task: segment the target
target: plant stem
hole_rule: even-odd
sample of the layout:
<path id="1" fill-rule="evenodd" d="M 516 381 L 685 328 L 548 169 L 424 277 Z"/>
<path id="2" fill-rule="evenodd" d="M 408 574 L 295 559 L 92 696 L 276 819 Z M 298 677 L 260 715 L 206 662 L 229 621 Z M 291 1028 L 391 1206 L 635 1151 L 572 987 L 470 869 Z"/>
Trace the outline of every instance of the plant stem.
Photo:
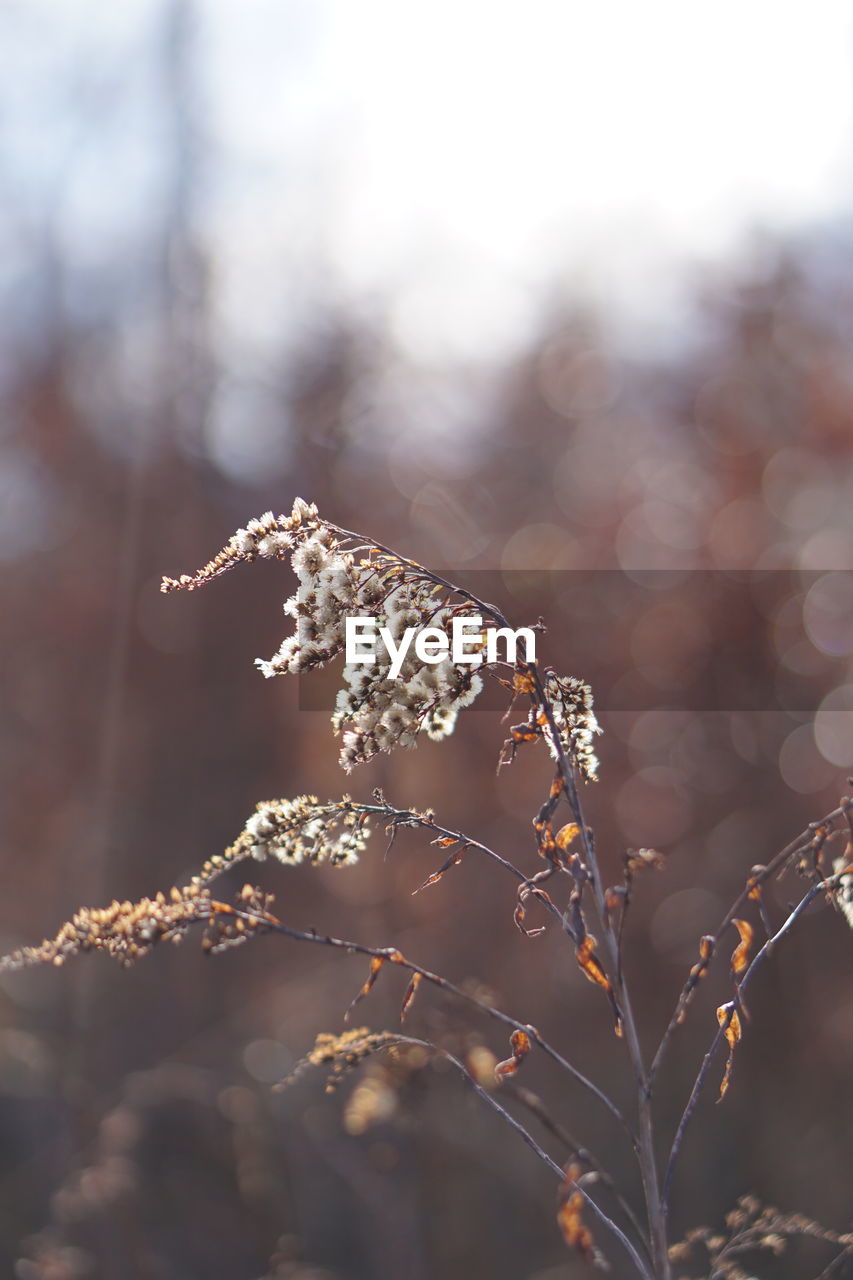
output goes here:
<path id="1" fill-rule="evenodd" d="M 720 1025 L 704 1058 L 676 1132 L 671 1149 L 667 1167 L 664 1188 L 664 1214 L 667 1213 L 674 1171 L 680 1154 L 687 1126 L 694 1113 L 711 1065 L 738 1008 L 742 1008 L 741 1000 L 742 994 L 750 984 L 756 971 L 772 952 L 778 942 L 792 927 L 819 895 L 838 888 L 843 873 L 838 873 L 812 886 L 772 937 L 768 938 L 750 963 L 737 988 L 735 999 L 720 1008 L 727 1009 L 726 1018 Z"/>
<path id="2" fill-rule="evenodd" d="M 655 1153 L 654 1126 L 650 1089 L 643 1060 L 636 1023 L 627 986 L 621 969 L 618 940 L 609 922 L 598 861 L 590 833 L 585 823 L 574 770 L 563 749 L 550 705 L 537 666 L 529 666 L 539 700 L 546 717 L 556 752 L 567 801 L 579 828 L 597 912 L 604 934 L 617 1000 L 622 1018 L 623 1031 L 637 1088 L 637 1154 L 644 1193 L 656 1280 L 670 1280 L 671 1273 L 669 1261 L 666 1219 L 663 1207 Z"/>

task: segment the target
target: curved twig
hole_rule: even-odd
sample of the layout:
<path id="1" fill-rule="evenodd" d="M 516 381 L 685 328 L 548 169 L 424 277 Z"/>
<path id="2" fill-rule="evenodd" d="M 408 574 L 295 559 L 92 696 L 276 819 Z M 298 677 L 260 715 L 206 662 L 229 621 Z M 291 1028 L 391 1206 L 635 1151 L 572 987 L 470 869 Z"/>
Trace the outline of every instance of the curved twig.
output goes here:
<path id="1" fill-rule="evenodd" d="M 703 974 L 710 967 L 717 949 L 717 945 L 734 918 L 743 907 L 756 885 L 762 884 L 778 871 L 798 853 L 804 851 L 822 828 L 833 826 L 838 818 L 847 815 L 853 806 L 848 799 L 835 809 L 818 821 L 811 824 L 772 858 L 758 875 L 750 878 L 729 909 L 712 937 L 713 949 L 703 970 Z M 680 993 L 675 1009 L 661 1039 L 649 1072 L 649 1085 L 653 1083 L 673 1035 L 681 1020 L 696 984 L 688 982 Z"/>
<path id="2" fill-rule="evenodd" d="M 596 1085 L 566 1059 L 532 1026 L 508 1015 L 488 1004 L 439 975 L 407 959 L 395 948 L 375 948 L 364 944 L 291 928 L 272 916 L 232 908 L 231 914 L 257 925 L 262 925 L 269 931 L 291 939 L 325 946 L 395 964 L 478 1009 L 483 1013 L 506 1027 L 523 1032 L 548 1056 L 578 1083 L 601 1102 L 623 1129 L 636 1150 L 637 1140 L 627 1120 L 613 1101 Z"/>
<path id="3" fill-rule="evenodd" d="M 816 898 L 821 894 L 838 888 L 843 874 L 839 873 L 812 886 L 773 936 L 767 939 L 755 956 L 740 980 L 734 999 L 722 1006 L 728 1011 L 720 1024 L 703 1061 L 676 1131 L 671 1148 L 664 1180 L 663 1197 L 664 1211 L 668 1208 L 674 1170 L 682 1147 L 686 1129 L 694 1113 L 714 1058 L 723 1041 L 734 1016 L 742 1006 L 742 994 L 751 982 L 756 971 L 769 956 L 776 944 L 788 932 Z"/>

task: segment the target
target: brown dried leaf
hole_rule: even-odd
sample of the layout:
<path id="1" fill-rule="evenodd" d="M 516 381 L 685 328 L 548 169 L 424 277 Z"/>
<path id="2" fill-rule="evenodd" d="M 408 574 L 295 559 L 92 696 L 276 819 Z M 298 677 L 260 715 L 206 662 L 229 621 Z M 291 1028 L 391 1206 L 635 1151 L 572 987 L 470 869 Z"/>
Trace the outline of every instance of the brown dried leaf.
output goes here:
<path id="1" fill-rule="evenodd" d="M 754 933 L 752 926 L 744 920 L 734 918 L 732 922 L 737 929 L 740 936 L 740 942 L 733 953 L 731 960 L 731 975 L 736 978 L 741 976 L 747 968 L 749 963 L 749 955 Z"/>
<path id="2" fill-rule="evenodd" d="M 761 903 L 762 898 L 762 884 L 759 873 L 752 875 L 747 883 L 748 887 L 748 899 Z M 762 866 L 761 873 L 766 869 Z"/>
<path id="3" fill-rule="evenodd" d="M 580 833 L 580 826 L 576 823 L 570 823 L 563 826 L 556 834 L 555 841 L 558 848 L 562 851 L 566 851 Z"/>
<path id="4" fill-rule="evenodd" d="M 517 1072 L 521 1063 L 530 1051 L 531 1045 L 530 1039 L 526 1032 L 520 1029 L 512 1031 L 511 1040 L 512 1057 L 496 1064 L 494 1069 L 495 1077 L 499 1083 L 506 1077 L 514 1076 Z"/>
<path id="5" fill-rule="evenodd" d="M 691 969 L 686 983 L 681 995 L 676 1016 L 676 1023 L 680 1025 L 684 1020 L 687 1008 L 696 987 L 706 974 L 715 950 L 715 938 L 710 935 L 705 935 L 700 939 L 699 950 L 700 959 Z"/>
<path id="6" fill-rule="evenodd" d="M 411 895 L 414 896 L 426 888 L 431 886 L 438 882 L 450 868 L 460 863 L 467 846 L 463 845 L 454 851 L 443 864 L 424 881 Z M 457 843 L 455 839 L 447 839 L 433 844 L 441 844 L 443 848 Z"/>
<path id="7" fill-rule="evenodd" d="M 603 967 L 595 954 L 596 940 L 592 935 L 586 934 L 577 947 L 576 954 L 579 966 L 589 980 L 604 989 L 608 995 L 614 1014 L 616 1035 L 622 1037 L 622 1023 L 621 1016 L 611 983 Z"/>
<path id="8" fill-rule="evenodd" d="M 525 926 L 524 922 L 526 915 L 525 899 L 529 895 L 522 889 L 519 894 L 518 901 L 513 914 L 513 921 L 517 928 L 527 937 L 535 937 L 539 936 L 545 932 L 545 926 L 536 926 L 529 929 Z"/>
<path id="9" fill-rule="evenodd" d="M 529 1053 L 531 1046 L 530 1038 L 524 1030 L 520 1029 L 516 1029 L 512 1032 L 511 1039 L 511 1044 L 514 1052 L 517 1057 L 522 1058 Z"/>
<path id="10" fill-rule="evenodd" d="M 603 1261 L 596 1248 L 591 1234 L 582 1219 L 584 1197 L 577 1185 L 577 1180 L 581 1174 L 581 1166 L 578 1163 L 567 1165 L 565 1179 L 560 1187 L 557 1220 L 567 1246 L 575 1251 L 587 1262 L 593 1265 L 600 1265 Z"/>
<path id="11" fill-rule="evenodd" d="M 513 687 L 516 694 L 532 694 L 535 690 L 535 683 L 532 674 L 527 671 L 517 671 L 513 678 Z"/>
<path id="12" fill-rule="evenodd" d="M 519 744 L 534 741 L 540 736 L 540 732 L 538 728 L 534 727 L 527 723 L 520 725 L 511 727 L 512 743 Z"/>
<path id="13" fill-rule="evenodd" d="M 366 996 L 367 996 L 374 985 L 380 972 L 386 961 L 386 957 L 374 956 L 370 962 L 370 967 L 368 976 L 364 984 L 351 1003 L 345 1014 L 345 1021 L 348 1020 L 351 1013 L 358 1003 Z M 393 955 L 388 957 L 388 959 L 394 959 Z"/>
<path id="14" fill-rule="evenodd" d="M 422 978 L 422 974 L 416 971 L 412 976 L 405 993 L 402 1004 L 400 1014 L 400 1022 L 404 1020 L 413 1002 Z"/>
<path id="15" fill-rule="evenodd" d="M 729 1046 L 729 1052 L 724 1075 L 721 1083 L 719 1095 L 717 1101 L 722 1101 L 729 1087 L 732 1072 L 735 1047 L 740 1040 L 742 1032 L 740 1019 L 736 1010 L 729 1004 L 724 1004 L 717 1009 L 717 1016 L 719 1025 L 724 1028 L 725 1037 Z"/>
<path id="16" fill-rule="evenodd" d="M 457 843 L 458 843 L 458 838 L 451 836 L 447 836 L 435 840 L 431 842 L 434 846 L 441 848 L 448 848 Z"/>
<path id="17" fill-rule="evenodd" d="M 589 980 L 601 986 L 609 993 L 612 989 L 611 983 L 603 967 L 595 954 L 596 939 L 588 933 L 577 948 L 577 959 L 580 967 Z"/>
<path id="18" fill-rule="evenodd" d="M 605 908 L 609 915 L 613 913 L 626 901 L 626 891 L 623 886 L 611 887 L 606 888 L 605 895 Z"/>
<path id="19" fill-rule="evenodd" d="M 556 844 L 553 835 L 550 822 L 541 822 L 537 820 L 533 824 L 537 839 L 539 855 L 553 865 L 557 865 L 554 855 Z"/>

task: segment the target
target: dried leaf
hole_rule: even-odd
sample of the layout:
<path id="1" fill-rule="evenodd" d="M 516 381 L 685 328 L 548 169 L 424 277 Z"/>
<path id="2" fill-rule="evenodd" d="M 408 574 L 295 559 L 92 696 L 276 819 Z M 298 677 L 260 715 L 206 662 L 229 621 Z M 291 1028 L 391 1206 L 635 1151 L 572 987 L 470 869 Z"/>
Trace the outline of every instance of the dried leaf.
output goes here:
<path id="1" fill-rule="evenodd" d="M 728 1089 L 732 1072 L 735 1047 L 740 1040 L 742 1033 L 740 1019 L 738 1014 L 731 1004 L 724 1004 L 717 1009 L 717 1016 L 719 1025 L 724 1028 L 725 1037 L 729 1046 L 729 1052 L 724 1075 L 721 1083 L 719 1095 L 717 1101 L 722 1101 Z"/>
<path id="2" fill-rule="evenodd" d="M 533 822 L 537 838 L 539 855 L 554 866 L 560 865 L 555 858 L 554 853 L 557 847 L 553 836 L 550 822 L 543 823 Z"/>
<path id="3" fill-rule="evenodd" d="M 749 955 L 754 933 L 752 926 L 744 920 L 734 918 L 732 922 L 737 929 L 740 936 L 740 942 L 733 953 L 731 960 L 731 975 L 736 978 L 741 976 L 747 968 L 749 963 Z"/>
<path id="4" fill-rule="evenodd" d="M 465 850 L 468 846 L 462 845 L 453 852 L 444 863 L 423 882 L 411 895 L 414 896 L 426 888 L 431 886 L 438 882 L 449 869 L 461 862 Z M 433 844 L 439 844 L 443 847 L 458 843 L 454 838 L 433 842 Z"/>
<path id="5" fill-rule="evenodd" d="M 555 839 L 557 847 L 564 852 L 570 846 L 580 833 L 580 828 L 578 824 L 574 823 L 570 823 L 563 826 L 557 833 Z"/>
<path id="6" fill-rule="evenodd" d="M 529 1052 L 531 1047 L 530 1037 L 522 1029 L 517 1029 L 512 1032 L 511 1039 L 512 1057 L 496 1064 L 494 1071 L 496 1080 L 500 1083 L 504 1078 L 515 1075 L 521 1063 Z"/>
<path id="7" fill-rule="evenodd" d="M 699 949 L 700 959 L 691 969 L 686 983 L 681 995 L 676 1016 L 676 1023 L 680 1025 L 684 1020 L 689 1002 L 697 985 L 702 979 L 707 971 L 715 950 L 715 938 L 710 935 L 703 935 L 700 940 Z"/>
<path id="8" fill-rule="evenodd" d="M 539 728 L 526 723 L 521 725 L 511 727 L 512 742 L 517 744 L 534 741 L 540 736 Z"/>
<path id="9" fill-rule="evenodd" d="M 613 992 L 612 985 L 603 967 L 595 954 L 596 940 L 592 935 L 586 934 L 577 947 L 576 954 L 579 966 L 589 980 L 604 989 L 609 996 L 615 1019 L 615 1031 L 618 1037 L 622 1035 L 622 1024 L 621 1015 Z"/>
<path id="10" fill-rule="evenodd" d="M 513 680 L 513 687 L 516 694 L 532 694 L 535 690 L 535 683 L 532 674 L 527 671 L 519 671 L 515 673 Z"/>
<path id="11" fill-rule="evenodd" d="M 400 1014 L 400 1022 L 404 1020 L 413 1002 L 422 978 L 422 974 L 416 971 L 412 976 L 405 993 L 402 1004 Z"/>
<path id="12" fill-rule="evenodd" d="M 581 1166 L 578 1163 L 567 1165 L 565 1179 L 560 1187 L 557 1220 L 567 1246 L 575 1251 L 589 1264 L 603 1266 L 603 1259 L 596 1248 L 591 1234 L 582 1219 L 582 1213 L 584 1206 L 584 1197 L 576 1182 L 581 1174 Z"/>
<path id="13" fill-rule="evenodd" d="M 530 1039 L 527 1033 L 521 1029 L 516 1029 L 512 1032 L 511 1039 L 511 1044 L 515 1054 L 519 1057 L 524 1057 L 530 1051 L 531 1045 Z"/>
<path id="14" fill-rule="evenodd" d="M 606 888 L 605 895 L 605 910 L 610 914 L 614 913 L 620 905 L 624 903 L 627 895 L 626 890 L 623 886 L 611 887 Z"/>
<path id="15" fill-rule="evenodd" d="M 520 895 L 513 914 L 513 921 L 517 928 L 527 937 L 535 937 L 539 936 L 545 932 L 545 926 L 537 926 L 529 929 L 523 924 L 526 916 L 526 909 L 524 903 L 524 898 Z"/>
<path id="16" fill-rule="evenodd" d="M 434 846 L 441 848 L 448 848 L 457 843 L 459 843 L 457 837 L 447 836 L 435 840 L 431 842 Z"/>
<path id="17" fill-rule="evenodd" d="M 577 958 L 580 967 L 589 980 L 601 986 L 609 993 L 612 989 L 610 981 L 595 953 L 596 939 L 588 933 L 577 949 Z"/>
<path id="18" fill-rule="evenodd" d="M 554 868 L 550 867 L 546 870 L 538 873 L 529 880 L 520 885 L 518 891 L 518 899 L 513 918 L 516 927 L 527 937 L 536 937 L 545 932 L 545 926 L 539 926 L 529 929 L 525 927 L 524 922 L 526 915 L 526 905 L 528 897 L 532 896 L 538 899 L 551 908 L 554 904 L 548 893 L 538 883 L 548 879 L 554 874 Z"/>
<path id="19" fill-rule="evenodd" d="M 345 1021 L 348 1020 L 351 1013 L 357 1004 L 369 993 L 376 981 L 380 972 L 386 961 L 386 957 L 374 956 L 370 962 L 370 967 L 368 976 L 364 984 L 351 1003 L 345 1014 Z M 388 957 L 388 959 L 394 959 L 393 955 Z"/>

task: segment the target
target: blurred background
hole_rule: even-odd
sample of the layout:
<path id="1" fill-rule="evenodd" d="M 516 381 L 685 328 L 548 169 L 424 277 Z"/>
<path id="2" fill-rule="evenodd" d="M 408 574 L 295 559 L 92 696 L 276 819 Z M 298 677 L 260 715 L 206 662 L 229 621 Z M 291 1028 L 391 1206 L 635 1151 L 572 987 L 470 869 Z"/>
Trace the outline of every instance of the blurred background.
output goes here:
<path id="1" fill-rule="evenodd" d="M 530 822 L 551 781 L 545 753 L 533 747 L 496 780 L 500 711 L 471 710 L 453 736 L 342 776 L 326 712 L 310 710 L 310 689 L 261 679 L 252 662 L 278 648 L 292 579 L 284 565 L 259 564 L 191 597 L 159 595 L 159 576 L 195 570 L 251 517 L 304 495 L 329 517 L 460 578 L 483 568 L 518 625 L 548 617 L 543 657 L 613 694 L 602 704 L 601 780 L 584 795 L 609 879 L 617 880 L 626 846 L 656 845 L 668 864 L 638 886 L 626 949 L 647 1050 L 653 1050 L 704 932 L 713 929 L 750 870 L 838 801 L 853 763 L 853 471 L 853 33 L 847 4 L 510 3 L 301 0 L 128 0 L 113 10 L 84 0 L 7 0 L 0 10 L 0 559 L 1 951 L 51 935 L 75 910 L 177 884 L 236 835 L 257 800 L 307 791 L 426 806 L 537 870 Z M 558 1236 L 553 1180 L 511 1133 L 446 1071 L 376 1064 L 329 1099 L 320 1073 L 271 1093 L 319 1032 L 336 1030 L 365 973 L 359 960 L 271 938 L 209 960 L 192 939 L 122 973 L 100 957 L 4 977 L 0 997 L 0 1272 L 26 1280 L 379 1280 L 396 1276 L 549 1280 L 583 1273 Z M 751 1019 L 725 1106 L 713 1106 L 717 1073 L 686 1141 L 673 1232 L 720 1220 L 742 1192 L 851 1228 L 852 938 L 828 906 L 808 917 L 752 988 Z M 411 834 L 384 859 L 382 836 L 356 869 L 256 869 L 287 922 L 401 950 L 531 1022 L 626 1106 L 631 1094 L 606 1005 L 555 932 L 527 940 L 513 928 L 514 886 L 471 857 L 425 894 L 410 896 L 441 858 Z M 524 1079 L 637 1196 L 630 1154 L 604 1114 L 532 1057 Z M 675 1123 L 729 987 L 723 971 L 709 980 L 659 1082 L 664 1133 Z M 410 1028 L 460 1053 L 509 1051 L 494 1028 L 422 990 Z M 720 619 L 740 673 L 755 672 L 756 698 L 691 695 L 719 667 Z M 395 1027 L 403 988 L 386 974 L 361 1012 L 373 1028 Z M 762 1275 L 803 1277 L 827 1260 L 817 1249 L 774 1262 Z M 777 919 L 800 886 L 782 881 L 767 904 Z M 671 590 L 695 570 L 711 571 L 712 591 Z"/>

